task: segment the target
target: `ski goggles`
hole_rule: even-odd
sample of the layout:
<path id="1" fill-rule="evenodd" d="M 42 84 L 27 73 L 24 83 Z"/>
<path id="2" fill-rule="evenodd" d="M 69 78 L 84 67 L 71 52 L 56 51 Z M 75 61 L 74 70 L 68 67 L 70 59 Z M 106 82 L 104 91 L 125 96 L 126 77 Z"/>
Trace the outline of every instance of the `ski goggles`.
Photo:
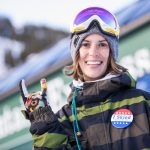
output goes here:
<path id="1" fill-rule="evenodd" d="M 78 33 L 83 32 L 87 30 L 89 30 L 88 29 L 92 23 L 92 22 L 96 21 L 97 22 L 99 26 L 102 31 L 115 36 L 119 38 L 119 25 L 115 16 L 108 11 L 102 8 L 96 7 L 92 7 L 85 9 L 79 13 L 76 17 L 70 30 L 71 33 Z"/>

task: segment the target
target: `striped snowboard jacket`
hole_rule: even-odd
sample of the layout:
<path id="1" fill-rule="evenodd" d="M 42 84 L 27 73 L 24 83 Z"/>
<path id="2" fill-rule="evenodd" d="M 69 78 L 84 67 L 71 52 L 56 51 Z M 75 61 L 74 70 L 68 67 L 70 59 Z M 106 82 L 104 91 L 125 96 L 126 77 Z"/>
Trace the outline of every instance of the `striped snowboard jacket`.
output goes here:
<path id="1" fill-rule="evenodd" d="M 79 150 L 77 149 L 86 150 L 146 150 L 150 149 L 150 94 L 144 91 L 135 88 L 135 82 L 132 78 L 128 73 L 123 73 L 117 77 L 109 78 L 104 80 L 100 80 L 95 82 L 84 83 L 82 88 L 78 89 L 76 95 L 74 95 L 76 107 L 76 111 L 77 115 L 75 116 L 72 115 L 72 98 L 73 97 L 69 98 L 69 103 L 60 109 L 55 115 L 49 106 L 36 110 L 30 114 L 30 118 L 31 124 L 30 131 L 32 135 L 33 139 L 33 145 L 35 150 Z M 81 135 L 77 136 L 77 139 L 74 134 L 74 129 L 78 125 Z M 79 148 L 78 149 L 76 140 L 78 139 L 78 144 Z M 73 85 L 72 90 L 76 89 Z M 131 114 L 127 113 L 131 112 Z M 77 118 L 75 121 L 75 117 Z"/>

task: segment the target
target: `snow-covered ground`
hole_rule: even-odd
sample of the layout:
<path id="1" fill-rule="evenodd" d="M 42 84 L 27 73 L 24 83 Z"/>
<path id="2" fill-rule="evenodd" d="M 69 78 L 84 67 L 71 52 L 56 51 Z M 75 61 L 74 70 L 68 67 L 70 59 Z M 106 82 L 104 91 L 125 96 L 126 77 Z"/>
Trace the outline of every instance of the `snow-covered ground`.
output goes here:
<path id="1" fill-rule="evenodd" d="M 21 79 L 29 79 L 39 74 L 46 69 L 51 66 L 57 65 L 66 60 L 66 58 L 71 57 L 70 55 L 69 48 L 69 38 L 65 38 L 59 42 L 54 46 L 51 48 L 46 49 L 41 52 L 37 54 L 33 54 L 29 55 L 25 63 L 21 64 L 16 67 L 12 69 L 8 69 L 4 62 L 4 59 L 0 59 L 1 66 L 3 67 L 5 71 L 0 73 L 1 74 L 0 83 L 1 81 L 0 88 L 0 95 L 13 88 L 16 87 Z M 12 41 L 6 40 L 5 42 L 6 48 L 10 48 L 11 47 L 11 43 L 13 46 L 14 44 L 13 53 L 16 53 L 16 57 L 19 56 L 20 52 L 24 45 L 23 44 Z M 1 49 L 0 57 L 4 57 L 5 52 L 3 51 L 5 47 L 1 47 L 2 51 Z M 8 44 L 10 47 L 7 47 Z M 2 41 L 1 39 L 0 43 Z"/>
<path id="2" fill-rule="evenodd" d="M 24 48 L 24 43 L 19 42 L 14 40 L 12 40 L 8 38 L 2 37 L 0 35 L 0 71 L 1 69 L 0 74 L 0 80 L 4 80 L 9 74 L 9 71 L 12 69 L 8 68 L 8 67 L 5 62 L 5 54 L 6 52 L 11 51 L 14 59 L 18 59 L 20 55 Z"/>

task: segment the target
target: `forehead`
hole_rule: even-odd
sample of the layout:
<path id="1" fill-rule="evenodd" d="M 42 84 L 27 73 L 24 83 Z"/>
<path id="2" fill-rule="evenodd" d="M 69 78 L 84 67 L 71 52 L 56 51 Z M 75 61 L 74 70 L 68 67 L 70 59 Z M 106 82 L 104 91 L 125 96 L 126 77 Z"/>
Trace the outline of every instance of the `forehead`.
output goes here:
<path id="1" fill-rule="evenodd" d="M 101 35 L 96 33 L 95 33 L 93 34 L 91 34 L 86 37 L 83 41 L 101 41 L 106 39 Z"/>

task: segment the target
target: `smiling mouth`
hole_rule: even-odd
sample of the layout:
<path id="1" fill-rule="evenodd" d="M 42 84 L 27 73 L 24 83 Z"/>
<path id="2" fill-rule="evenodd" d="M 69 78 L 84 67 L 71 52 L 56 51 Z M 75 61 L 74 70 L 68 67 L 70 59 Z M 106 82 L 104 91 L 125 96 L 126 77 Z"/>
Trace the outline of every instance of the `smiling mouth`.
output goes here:
<path id="1" fill-rule="evenodd" d="M 88 65 L 100 65 L 104 62 L 100 61 L 86 61 L 84 62 Z"/>

